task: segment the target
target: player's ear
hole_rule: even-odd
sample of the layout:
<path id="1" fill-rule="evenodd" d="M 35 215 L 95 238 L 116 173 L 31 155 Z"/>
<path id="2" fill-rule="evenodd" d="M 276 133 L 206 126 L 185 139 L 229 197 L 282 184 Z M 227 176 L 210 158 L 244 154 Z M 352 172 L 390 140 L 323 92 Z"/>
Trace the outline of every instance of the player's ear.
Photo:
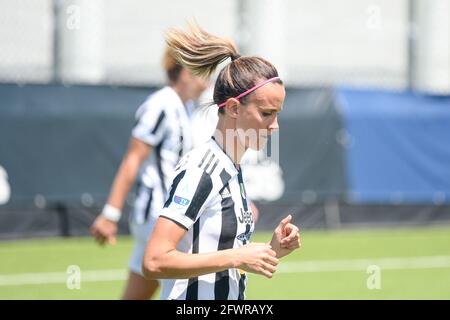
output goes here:
<path id="1" fill-rule="evenodd" d="M 225 107 L 224 105 L 225 113 L 228 115 L 233 118 L 237 118 L 238 114 L 238 109 L 240 106 L 240 101 L 234 98 L 229 98 L 226 102 Z"/>

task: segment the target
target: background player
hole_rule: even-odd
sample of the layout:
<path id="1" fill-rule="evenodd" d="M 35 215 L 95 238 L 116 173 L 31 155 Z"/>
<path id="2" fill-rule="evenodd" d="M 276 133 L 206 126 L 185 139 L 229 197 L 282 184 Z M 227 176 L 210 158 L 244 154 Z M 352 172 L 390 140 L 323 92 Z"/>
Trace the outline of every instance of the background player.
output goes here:
<path id="1" fill-rule="evenodd" d="M 163 60 L 163 64 L 169 81 L 169 85 L 149 96 L 136 112 L 136 123 L 133 129 L 129 146 L 114 180 L 106 205 L 91 227 L 91 233 L 100 245 L 107 243 L 114 245 L 116 241 L 117 224 L 128 193 L 139 175 L 136 199 L 130 221 L 130 226 L 134 239 L 134 247 L 129 264 L 129 277 L 122 299 L 149 299 L 158 287 L 158 282 L 154 280 L 146 280 L 142 275 L 141 270 L 142 260 L 146 243 L 156 220 L 159 209 L 163 207 L 163 202 L 171 176 L 178 161 L 192 146 L 190 119 L 193 107 L 193 100 L 198 99 L 203 91 L 207 88 L 208 82 L 203 78 L 197 77 L 176 62 L 171 51 L 167 48 Z"/>

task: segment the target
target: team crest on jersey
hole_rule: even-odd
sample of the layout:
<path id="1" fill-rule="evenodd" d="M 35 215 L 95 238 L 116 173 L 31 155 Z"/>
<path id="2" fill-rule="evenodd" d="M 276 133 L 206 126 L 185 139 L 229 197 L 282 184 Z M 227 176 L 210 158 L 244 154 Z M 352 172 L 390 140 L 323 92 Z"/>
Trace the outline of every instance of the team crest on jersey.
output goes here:
<path id="1" fill-rule="evenodd" d="M 182 206 L 187 206 L 190 202 L 191 201 L 187 199 L 179 196 L 175 195 L 173 199 L 173 202 Z"/>

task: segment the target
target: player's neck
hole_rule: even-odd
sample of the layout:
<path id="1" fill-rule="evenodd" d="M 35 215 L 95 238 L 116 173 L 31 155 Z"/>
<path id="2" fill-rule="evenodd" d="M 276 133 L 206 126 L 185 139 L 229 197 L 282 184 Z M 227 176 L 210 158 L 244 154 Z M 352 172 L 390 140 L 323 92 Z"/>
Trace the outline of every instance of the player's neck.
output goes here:
<path id="1" fill-rule="evenodd" d="M 236 131 L 233 124 L 229 118 L 228 120 L 224 117 L 219 117 L 219 119 L 214 135 L 215 140 L 226 154 L 230 157 L 234 164 L 239 164 L 246 150 L 246 149 L 240 142 L 237 136 Z"/>
<path id="2" fill-rule="evenodd" d="M 180 98 L 184 105 L 186 102 L 190 100 L 190 99 L 183 89 L 182 86 L 176 83 L 171 83 L 169 86 L 175 91 Z"/>

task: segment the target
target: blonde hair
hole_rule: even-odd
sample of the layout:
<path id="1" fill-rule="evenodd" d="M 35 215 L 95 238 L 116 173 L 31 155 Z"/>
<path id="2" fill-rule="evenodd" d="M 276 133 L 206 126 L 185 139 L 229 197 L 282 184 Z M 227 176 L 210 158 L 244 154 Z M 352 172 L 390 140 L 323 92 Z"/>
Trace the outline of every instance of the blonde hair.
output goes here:
<path id="1" fill-rule="evenodd" d="M 167 44 L 173 51 L 175 58 L 195 75 L 203 76 L 207 77 L 211 75 L 219 64 L 228 58 L 238 55 L 238 51 L 235 45 L 231 40 L 215 36 L 210 34 L 205 31 L 194 21 L 189 23 L 189 33 L 178 29 L 171 29 L 166 34 L 166 40 Z"/>
<path id="2" fill-rule="evenodd" d="M 195 22 L 190 22 L 188 31 L 184 31 L 177 29 L 171 29 L 166 32 L 166 43 L 173 53 L 178 62 L 188 69 L 194 74 L 207 77 L 211 75 L 219 64 L 228 58 L 231 58 L 232 62 L 224 67 L 220 72 L 216 81 L 213 94 L 214 104 L 219 104 L 232 97 L 236 97 L 241 93 L 254 86 L 259 82 L 278 76 L 276 68 L 269 62 L 263 58 L 251 56 L 247 57 L 241 57 L 238 53 L 237 47 L 231 40 L 212 35 L 205 31 Z M 250 95 L 240 98 L 240 102 L 244 104 Z M 282 84 L 281 79 L 274 82 Z M 219 109 L 220 114 L 224 112 L 224 109 Z"/>
<path id="3" fill-rule="evenodd" d="M 182 65 L 178 63 L 177 59 L 175 58 L 173 50 L 169 47 L 166 47 L 162 60 L 162 65 L 166 73 L 167 77 L 170 82 L 176 82 L 178 79 L 183 68 L 183 66 Z"/>

